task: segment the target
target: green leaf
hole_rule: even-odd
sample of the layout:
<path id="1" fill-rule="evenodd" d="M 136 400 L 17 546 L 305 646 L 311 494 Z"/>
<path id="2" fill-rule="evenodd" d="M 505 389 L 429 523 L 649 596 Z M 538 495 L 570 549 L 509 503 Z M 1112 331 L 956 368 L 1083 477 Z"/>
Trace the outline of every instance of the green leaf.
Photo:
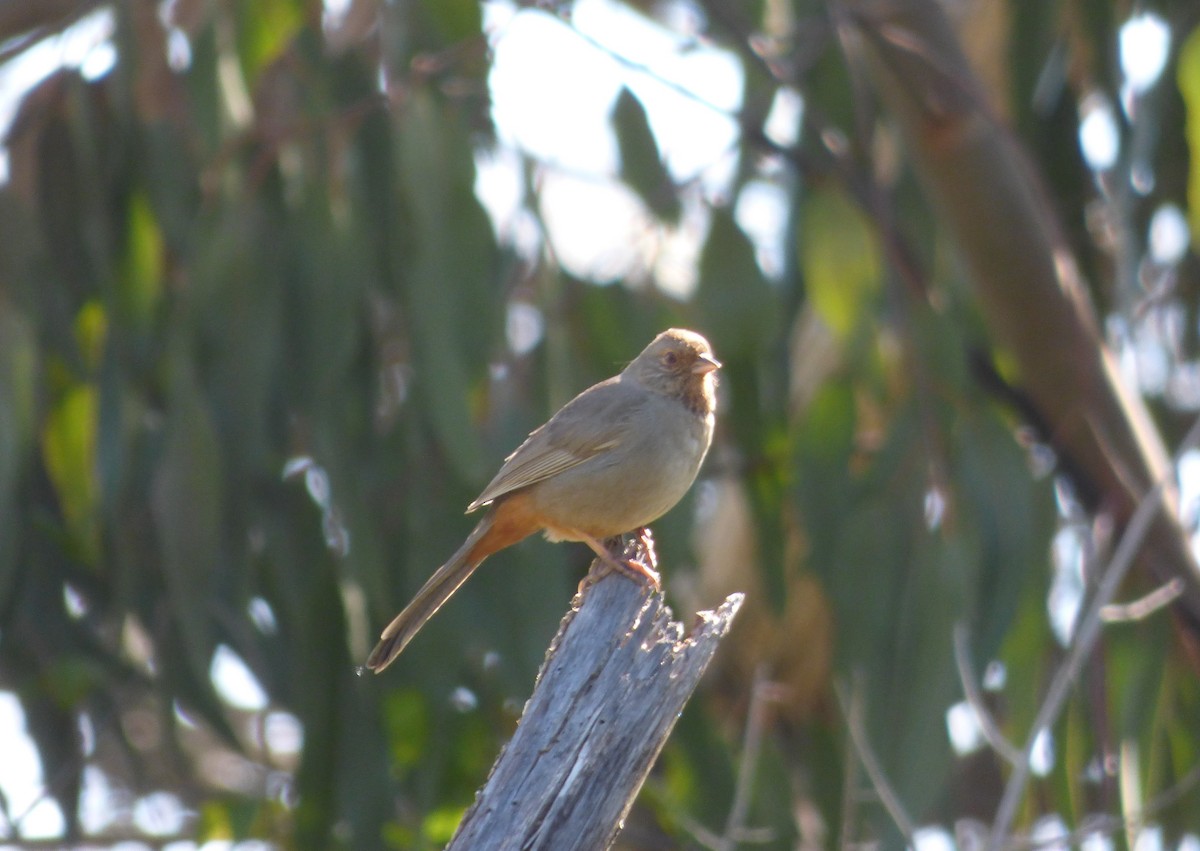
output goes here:
<path id="1" fill-rule="evenodd" d="M 836 538 L 842 521 L 850 515 L 852 495 L 850 474 L 856 433 L 858 427 L 853 388 L 850 384 L 829 382 L 821 387 L 795 429 L 793 452 L 795 467 L 793 474 L 796 494 L 809 543 L 811 561 L 818 565 L 832 563 Z"/>
<path id="2" fill-rule="evenodd" d="M 495 280 L 497 252 L 491 226 L 474 193 L 474 164 L 468 133 L 459 115 L 425 89 L 416 89 L 398 116 L 396 130 L 400 168 L 400 189 L 411 217 L 410 230 L 394 244 L 405 290 L 418 392 L 447 457 L 466 481 L 480 481 L 487 470 L 471 410 L 472 397 L 482 388 L 491 341 L 496 337 L 500 293 Z"/>
<path id="3" fill-rule="evenodd" d="M 941 791 L 950 754 L 944 723 L 945 710 L 960 696 L 949 641 L 953 624 L 964 617 L 975 597 L 979 574 L 979 535 L 969 517 L 929 529 L 923 511 L 928 482 L 924 432 L 926 425 L 913 404 L 893 419 L 886 444 L 869 458 L 867 468 L 849 482 L 838 481 L 837 468 L 853 443 L 853 400 L 846 390 L 830 388 L 818 396 L 812 409 L 817 421 L 810 429 L 801 429 L 800 457 L 813 469 L 817 482 L 799 484 L 805 524 L 813 544 L 812 563 L 828 591 L 837 624 L 837 665 L 843 676 L 860 675 L 872 749 L 879 755 L 889 779 L 911 812 L 925 812 Z"/>
<path id="4" fill-rule="evenodd" d="M 297 398 L 297 386 L 310 392 L 297 403 L 311 416 L 310 405 L 334 401 L 314 387 L 317 364 L 327 362 L 330 354 L 308 332 L 303 313 L 288 315 L 285 288 L 290 260 L 306 256 L 311 240 L 308 234 L 287 234 L 269 206 L 239 200 L 224 207 L 218 215 L 201 217 L 194 225 L 191 299 L 188 321 L 196 334 L 196 348 L 204 354 L 195 379 L 209 389 L 209 412 L 224 452 L 226 473 L 235 477 L 246 472 L 276 474 L 278 459 L 272 452 L 270 412 L 278 397 Z M 285 331 L 289 326 L 307 342 L 296 342 L 290 362 Z M 298 282 L 292 287 L 299 297 L 304 289 Z"/>
<path id="5" fill-rule="evenodd" d="M 1195 677 L 1193 663 L 1178 652 L 1171 656 L 1167 671 L 1157 688 L 1159 696 L 1155 721 L 1150 731 L 1152 746 L 1143 750 L 1149 751 L 1145 772 L 1150 789 L 1177 790 L 1180 798 L 1160 815 L 1169 843 L 1176 844 L 1181 835 L 1196 830 L 1195 814 L 1200 811 L 1200 786 L 1190 779 L 1200 758 L 1200 743 L 1194 733 L 1194 720 L 1200 713 L 1200 681 Z M 1160 645 L 1143 644 L 1143 652 L 1158 654 Z"/>
<path id="6" fill-rule="evenodd" d="M 300 209 L 296 210 L 289 223 L 288 241 L 297 247 L 292 289 L 298 303 L 300 326 L 295 329 L 311 348 L 308 380 L 318 396 L 316 403 L 344 404 L 338 389 L 345 387 L 362 347 L 371 270 L 364 267 L 368 253 L 359 238 L 361 223 L 331 215 L 332 200 L 315 186 Z M 253 323 L 246 330 L 253 332 Z"/>
<path id="7" fill-rule="evenodd" d="M 981 577 L 972 620 L 973 642 L 976 652 L 976 665 L 990 662 L 1014 622 L 1022 598 L 1030 581 L 1047 567 L 1055 512 L 1049 479 L 1038 483 L 1031 475 L 1024 451 L 1017 444 L 1009 428 L 989 412 L 979 416 L 963 417 L 956 435 L 955 487 L 962 509 L 978 526 L 980 535 Z"/>
<path id="8" fill-rule="evenodd" d="M 735 758 L 730 749 L 728 737 L 718 730 L 713 717 L 698 710 L 695 704 L 690 704 L 681 715 L 664 752 L 662 761 L 663 780 L 670 782 L 663 790 L 682 811 L 686 811 L 701 824 L 715 831 L 722 828 L 734 796 Z"/>
<path id="9" fill-rule="evenodd" d="M 383 708 L 390 759 L 393 765 L 404 768 L 410 768 L 418 762 L 428 744 L 431 725 L 428 700 L 422 693 L 414 689 L 407 689 L 389 692 L 383 702 Z"/>
<path id="10" fill-rule="evenodd" d="M 421 0 L 422 6 L 434 24 L 441 41 L 451 44 L 480 35 L 482 30 L 482 5 L 476 0 Z"/>
<path id="11" fill-rule="evenodd" d="M 98 393 L 91 384 L 76 384 L 69 387 L 48 415 L 42 433 L 42 455 L 48 474 L 54 486 L 73 544 L 78 550 L 77 555 L 88 562 L 96 557 L 99 545 L 96 511 L 98 484 L 96 464 L 96 437 L 98 406 Z"/>
<path id="12" fill-rule="evenodd" d="M 736 223 L 731 208 L 714 209 L 710 231 L 700 258 L 700 280 L 695 302 L 703 321 L 703 329 L 721 359 L 755 358 L 778 332 L 780 323 L 779 300 L 759 268 L 752 243 Z"/>
<path id="13" fill-rule="evenodd" d="M 94 299 L 82 305 L 75 318 L 74 329 L 77 346 L 82 364 L 90 372 L 96 371 L 99 367 L 104 350 L 108 326 L 108 318 L 102 305 Z"/>
<path id="14" fill-rule="evenodd" d="M 978 575 L 978 542 L 970 530 L 929 532 L 909 526 L 917 539 L 903 568 L 905 575 L 891 604 L 896 610 L 897 623 L 888 648 L 882 649 L 891 664 L 886 689 L 876 692 L 871 706 L 876 744 L 888 757 L 888 772 L 910 812 L 926 812 L 941 793 L 951 753 L 945 725 L 945 711 L 962 696 L 952 653 L 952 627 L 963 615 Z"/>
<path id="15" fill-rule="evenodd" d="M 612 110 L 611 119 L 617 138 L 621 164 L 621 177 L 659 218 L 670 223 L 678 223 L 681 205 L 670 175 L 664 164 L 644 107 L 630 90 L 623 87 Z"/>
<path id="16" fill-rule="evenodd" d="M 252 4 L 238 4 L 238 47 L 244 73 L 249 83 L 252 87 L 265 67 L 280 56 L 304 25 L 306 3 L 301 0 L 258 0 Z"/>
<path id="17" fill-rule="evenodd" d="M 839 524 L 834 556 L 829 563 L 819 563 L 814 565 L 823 578 L 836 612 L 838 629 L 837 655 L 840 668 L 851 669 L 866 664 L 869 671 L 880 674 L 889 667 L 887 650 L 894 639 L 893 630 L 911 543 L 908 534 L 912 512 L 897 511 L 891 500 L 882 497 L 859 505 Z"/>
<path id="18" fill-rule="evenodd" d="M 34 331 L 24 315 L 0 297 L 0 420 L 0 541 L 6 542 L 0 548 L 0 610 L 5 609 L 17 566 L 22 532 L 20 479 L 29 462 L 29 453 L 34 441 L 37 368 L 37 352 Z"/>
<path id="19" fill-rule="evenodd" d="M 46 793 L 54 798 L 67 820 L 69 830 L 78 830 L 79 794 L 81 789 L 83 769 L 86 763 L 78 719 L 73 706 L 64 705 L 42 691 L 26 691 L 21 697 L 26 723 L 26 731 L 36 744 L 43 774 L 48 780 Z"/>
<path id="20" fill-rule="evenodd" d="M 78 145 L 65 118 L 47 122 L 38 137 L 38 186 L 43 242 L 52 248 L 50 259 L 57 274 L 54 282 L 73 294 L 88 293 L 94 289 L 96 281 L 93 246 L 89 239 L 89 227 L 98 227 L 98 221 L 92 219 L 88 205 L 88 182 L 80 174 L 83 166 Z M 50 82 L 41 85 L 49 88 Z"/>
<path id="21" fill-rule="evenodd" d="M 305 602 L 308 612 L 301 632 L 295 639 L 299 652 L 291 661 L 299 675 L 316 677 L 325 686 L 301 690 L 296 708 L 305 730 L 304 747 L 296 777 L 302 804 L 295 813 L 296 846 L 304 850 L 328 847 L 329 832 L 338 815 L 337 804 L 339 753 L 345 731 L 343 707 L 348 696 L 341 692 L 353 692 L 353 684 L 349 682 L 351 667 L 345 657 L 343 637 L 345 633 L 344 609 L 338 604 L 338 589 L 329 574 L 312 576 Z"/>
<path id="22" fill-rule="evenodd" d="M 151 505 L 160 544 L 164 577 L 185 659 L 193 678 L 206 683 L 215 642 L 210 624 L 216 602 L 213 581 L 221 573 L 222 505 L 221 451 L 207 408 L 186 364 L 176 358 L 165 448 L 151 487 Z"/>
<path id="23" fill-rule="evenodd" d="M 808 295 L 815 310 L 830 328 L 842 338 L 846 338 L 862 323 L 870 319 L 871 301 L 880 288 L 882 266 L 875 235 L 863 214 L 842 192 L 822 187 L 814 191 L 805 201 L 800 237 L 800 261 Z"/>
<path id="24" fill-rule="evenodd" d="M 443 846 L 449 843 L 466 810 L 465 806 L 452 804 L 439 807 L 430 812 L 422 826 L 422 833 L 428 840 L 438 846 Z"/>
<path id="25" fill-rule="evenodd" d="M 1188 217 L 1193 244 L 1200 242 L 1200 26 L 1196 26 L 1184 41 L 1179 51 L 1177 80 L 1186 110 L 1186 136 L 1189 153 L 1187 188 Z"/>
<path id="26" fill-rule="evenodd" d="M 119 299 L 122 312 L 136 327 L 143 327 L 150 321 L 162 296 L 162 282 L 164 270 L 164 254 L 163 237 L 147 197 L 139 191 L 130 198 L 127 214 L 126 246 L 119 282 Z"/>

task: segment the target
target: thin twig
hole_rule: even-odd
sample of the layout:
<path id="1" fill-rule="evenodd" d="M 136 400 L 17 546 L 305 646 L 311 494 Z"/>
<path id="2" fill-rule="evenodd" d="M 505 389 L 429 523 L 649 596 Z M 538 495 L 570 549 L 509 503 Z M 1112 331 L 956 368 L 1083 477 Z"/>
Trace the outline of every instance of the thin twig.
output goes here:
<path id="1" fill-rule="evenodd" d="M 737 121 L 737 116 L 733 111 L 715 104 L 679 82 L 666 78 L 658 71 L 646 64 L 633 60 L 589 34 L 582 31 L 572 22 L 563 20 L 562 23 L 566 26 L 577 36 L 627 69 L 643 75 L 698 105 L 703 107 L 718 115 Z"/>
<path id="2" fill-rule="evenodd" d="M 680 813 L 675 817 L 682 828 L 702 847 L 711 851 L 721 848 L 725 838 L 708 829 L 704 825 L 685 813 Z M 751 844 L 765 844 L 773 842 L 777 839 L 775 832 L 769 828 L 742 828 L 735 832 L 731 837 L 734 842 L 734 847 Z"/>
<path id="3" fill-rule="evenodd" d="M 723 834 L 716 847 L 717 851 L 733 851 L 738 843 L 738 837 L 744 832 L 744 825 L 753 794 L 753 789 L 766 721 L 767 705 L 777 698 L 777 691 L 768 679 L 766 665 L 760 664 L 756 669 L 751 692 L 751 697 L 734 795 Z"/>
<path id="4" fill-rule="evenodd" d="M 1030 757 L 1039 733 L 1050 728 L 1060 713 L 1070 689 L 1098 638 L 1104 607 L 1110 604 L 1119 586 L 1130 568 L 1157 513 L 1168 510 L 1163 497 L 1168 482 L 1164 478 L 1153 485 L 1141 500 L 1125 528 L 1118 546 L 1102 576 L 1096 591 L 1075 633 L 1068 655 L 1051 681 L 1047 694 L 1038 712 L 1021 757 L 1010 776 L 997 810 L 988 844 L 989 849 L 1000 849 L 1010 828 L 1030 773 Z M 1175 452 L 1171 469 L 1175 470 L 1181 456 L 1200 442 L 1200 418 L 1198 416 Z"/>
<path id="5" fill-rule="evenodd" d="M 743 741 L 734 796 L 723 833 L 718 835 L 684 813 L 680 818 L 680 822 L 699 844 L 711 851 L 733 851 L 741 844 L 762 844 L 775 840 L 774 831 L 766 828 L 746 828 L 744 824 L 752 797 L 754 781 L 767 721 L 767 705 L 781 700 L 781 692 L 777 685 L 768 679 L 766 665 L 759 665 L 755 672 Z"/>
<path id="6" fill-rule="evenodd" d="M 861 708 L 854 709 L 862 704 L 856 694 L 849 698 L 843 685 L 839 683 L 835 688 L 836 695 L 847 724 L 847 729 L 859 760 L 867 774 L 877 796 L 903 837 L 908 847 L 914 847 L 915 825 L 905 810 L 901 801 L 887 779 L 874 752 L 871 748 L 862 723 Z"/>
<path id="7" fill-rule="evenodd" d="M 843 780 L 841 803 L 840 835 L 844 847 L 853 833 L 854 804 L 856 799 L 859 762 L 855 757 L 855 747 L 851 737 L 847 737 L 845 745 Z M 858 717 L 861 713 L 861 683 L 859 677 L 855 677 L 853 691 L 851 695 L 849 709 L 844 705 L 846 700 L 841 700 L 843 714 L 847 719 L 847 723 L 852 726 L 858 722 Z"/>
<path id="8" fill-rule="evenodd" d="M 969 637 L 966 625 L 960 622 L 955 624 L 953 631 L 953 641 L 955 660 L 965 697 L 975 714 L 977 722 L 986 740 L 995 752 L 1012 765 L 1016 765 L 1022 758 L 1021 752 L 1006 739 L 995 722 L 987 707 L 982 693 L 976 680 L 969 658 Z"/>
<path id="9" fill-rule="evenodd" d="M 1178 781 L 1169 788 L 1155 797 L 1138 812 L 1127 818 L 1104 813 L 1085 818 L 1082 826 L 1067 834 L 1040 840 L 1033 840 L 1028 837 L 1013 837 L 1009 844 L 1011 848 L 1038 849 L 1053 845 L 1057 847 L 1078 847 L 1091 836 L 1111 836 L 1123 831 L 1132 822 L 1145 823 L 1178 801 L 1200 782 L 1200 765 L 1196 765 Z"/>
<path id="10" fill-rule="evenodd" d="M 1101 608 L 1100 615 L 1102 620 L 1107 623 L 1133 622 L 1143 620 L 1172 603 L 1182 595 L 1185 588 L 1183 580 L 1179 577 L 1174 577 L 1170 581 L 1138 599 L 1124 604 L 1109 604 Z"/>
<path id="11" fill-rule="evenodd" d="M 1119 544 L 1077 629 L 1067 656 L 1050 682 L 1046 696 L 1036 716 L 1020 758 L 1015 764 L 996 812 L 988 847 L 992 849 L 1002 848 L 1030 774 L 1030 760 L 1039 735 L 1054 725 L 1086 660 L 1095 646 L 1101 623 L 1100 610 L 1110 602 L 1131 566 L 1156 515 L 1162 508 L 1164 484 L 1160 482 L 1154 485 L 1142 499 L 1127 526 Z"/>

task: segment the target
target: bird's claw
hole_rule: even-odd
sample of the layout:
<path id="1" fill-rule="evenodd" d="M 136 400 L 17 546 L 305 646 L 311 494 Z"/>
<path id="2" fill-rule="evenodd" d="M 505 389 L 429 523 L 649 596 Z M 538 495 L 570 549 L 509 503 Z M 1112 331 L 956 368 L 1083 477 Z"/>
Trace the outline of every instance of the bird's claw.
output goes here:
<path id="1" fill-rule="evenodd" d="M 592 570 L 587 574 L 581 582 L 578 590 L 581 592 L 613 573 L 617 573 L 643 585 L 650 587 L 653 592 L 657 593 L 661 592 L 661 578 L 658 573 L 641 562 L 634 559 L 619 558 L 615 557 L 597 559 Z"/>
<path id="2" fill-rule="evenodd" d="M 653 572 L 657 570 L 658 563 L 654 543 L 653 533 L 649 527 L 643 527 L 635 533 L 632 543 L 635 557 Z"/>
<path id="3" fill-rule="evenodd" d="M 632 579 L 648 585 L 656 593 L 661 593 L 661 576 L 654 568 L 635 558 L 614 559 L 614 565 L 618 571 Z"/>
<path id="4" fill-rule="evenodd" d="M 600 556 L 598 569 L 588 574 L 581 588 L 593 584 L 614 571 L 650 587 L 656 593 L 661 592 L 661 578 L 656 569 L 657 559 L 653 545 L 653 538 L 648 528 L 642 528 L 628 542 L 621 536 L 605 539 L 602 544 L 603 553 L 597 551 Z"/>

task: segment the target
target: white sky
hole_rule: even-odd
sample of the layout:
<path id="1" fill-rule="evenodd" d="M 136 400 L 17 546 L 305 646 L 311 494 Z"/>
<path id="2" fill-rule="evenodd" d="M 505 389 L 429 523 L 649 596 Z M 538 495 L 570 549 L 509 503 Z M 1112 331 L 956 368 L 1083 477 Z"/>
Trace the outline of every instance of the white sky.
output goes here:
<path id="1" fill-rule="evenodd" d="M 732 116 L 740 106 L 744 75 L 739 61 L 727 51 L 699 45 L 668 30 L 612 0 L 579 0 L 568 25 L 555 16 L 537 10 L 517 11 L 511 3 L 494 0 L 485 4 L 485 27 L 494 50 L 491 84 L 494 118 L 502 141 L 515 145 L 549 165 L 583 176 L 614 176 L 620 164 L 608 114 L 622 85 L 629 87 L 644 105 L 669 169 L 680 183 L 700 178 L 723 188 L 728 184 L 738 129 Z"/>
<path id="2" fill-rule="evenodd" d="M 707 230 L 707 200 L 727 195 L 737 164 L 738 128 L 733 117 L 740 107 L 744 79 L 740 62 L 731 54 L 670 30 L 612 0 L 579 0 L 568 22 L 540 10 L 519 10 L 508 0 L 485 2 L 485 27 L 495 57 L 489 82 L 500 150 L 481 156 L 477 191 L 501 233 L 530 255 L 543 249 L 542 232 L 522 193 L 519 163 L 522 154 L 536 161 L 539 212 L 555 261 L 572 274 L 599 282 L 654 279 L 665 290 L 684 297 L 695 283 L 695 261 Z M 680 226 L 672 228 L 659 224 L 630 189 L 619 181 L 619 153 L 609 114 L 622 87 L 627 87 L 642 102 L 670 175 L 679 185 L 688 184 Z M 680 3 L 674 16 L 686 28 L 699 22 L 688 18 L 688 4 Z"/>

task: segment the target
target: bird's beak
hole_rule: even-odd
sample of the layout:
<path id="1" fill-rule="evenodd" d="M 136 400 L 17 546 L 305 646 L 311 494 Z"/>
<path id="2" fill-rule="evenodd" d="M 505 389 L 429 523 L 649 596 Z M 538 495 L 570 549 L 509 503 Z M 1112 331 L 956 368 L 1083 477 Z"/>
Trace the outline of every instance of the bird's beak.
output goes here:
<path id="1" fill-rule="evenodd" d="M 702 375 L 708 374 L 720 368 L 722 364 L 710 355 L 700 355 L 691 370 L 693 374 Z"/>

